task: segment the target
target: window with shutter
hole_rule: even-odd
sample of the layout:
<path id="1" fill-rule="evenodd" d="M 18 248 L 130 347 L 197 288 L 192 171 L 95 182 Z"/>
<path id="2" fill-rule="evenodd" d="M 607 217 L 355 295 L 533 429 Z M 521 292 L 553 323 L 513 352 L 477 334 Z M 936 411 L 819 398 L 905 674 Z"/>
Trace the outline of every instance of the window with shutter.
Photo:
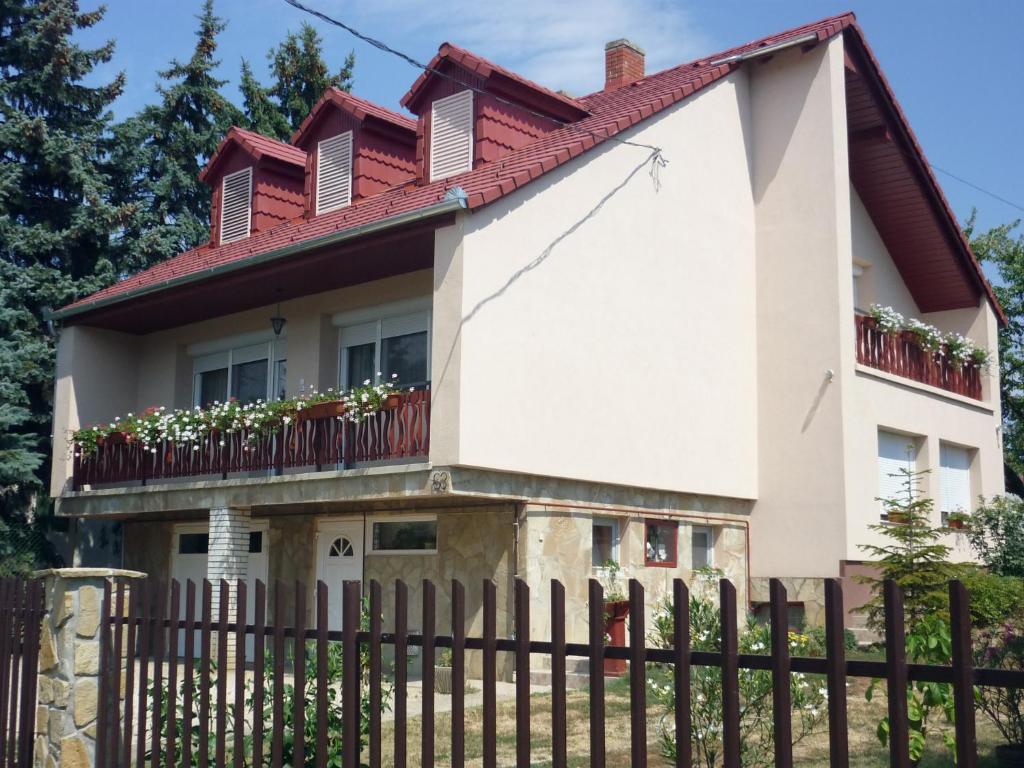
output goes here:
<path id="1" fill-rule="evenodd" d="M 224 244 L 247 237 L 250 233 L 251 215 L 252 167 L 224 176 L 222 183 L 220 228 L 220 243 Z"/>
<path id="2" fill-rule="evenodd" d="M 316 198 L 316 213 L 318 214 L 344 207 L 351 202 L 352 168 L 352 130 L 318 143 L 317 155 Z"/>
<path id="3" fill-rule="evenodd" d="M 969 512 L 971 507 L 970 466 L 970 451 L 966 448 L 945 444 L 940 444 L 940 470 L 939 487 L 940 493 L 940 509 L 941 513 L 960 512 Z"/>
<path id="4" fill-rule="evenodd" d="M 435 101 L 432 106 L 431 119 L 430 180 L 432 181 L 471 170 L 473 157 L 473 112 L 472 91 L 466 90 L 454 95 Z"/>
<path id="5" fill-rule="evenodd" d="M 914 437 L 880 430 L 878 434 L 878 446 L 879 498 L 888 499 L 906 499 L 906 472 L 916 472 L 917 443 Z"/>

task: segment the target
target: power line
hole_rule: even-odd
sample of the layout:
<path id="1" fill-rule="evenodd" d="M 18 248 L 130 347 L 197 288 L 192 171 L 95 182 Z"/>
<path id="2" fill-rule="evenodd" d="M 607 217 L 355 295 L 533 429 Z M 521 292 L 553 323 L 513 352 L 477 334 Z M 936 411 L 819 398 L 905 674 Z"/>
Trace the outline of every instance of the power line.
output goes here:
<path id="1" fill-rule="evenodd" d="M 308 7 L 298 0 L 285 0 L 286 3 L 329 24 L 339 27 L 355 37 L 384 52 L 396 56 L 417 69 L 436 75 L 504 104 L 526 112 L 536 117 L 547 120 L 565 128 L 587 134 L 601 141 L 608 141 L 624 145 L 643 148 L 651 151 L 651 160 L 663 166 L 668 162 L 662 155 L 662 149 L 656 146 L 617 138 L 605 132 L 595 131 L 528 108 L 521 104 L 505 99 L 421 62 L 409 55 L 388 45 L 382 41 L 362 33 L 353 27 L 318 10 Z"/>
<path id="2" fill-rule="evenodd" d="M 1020 205 L 984 188 L 977 185 L 949 171 L 930 163 L 930 167 L 934 170 L 947 176 L 975 190 L 1020 211 L 1024 213 L 1024 206 Z"/>

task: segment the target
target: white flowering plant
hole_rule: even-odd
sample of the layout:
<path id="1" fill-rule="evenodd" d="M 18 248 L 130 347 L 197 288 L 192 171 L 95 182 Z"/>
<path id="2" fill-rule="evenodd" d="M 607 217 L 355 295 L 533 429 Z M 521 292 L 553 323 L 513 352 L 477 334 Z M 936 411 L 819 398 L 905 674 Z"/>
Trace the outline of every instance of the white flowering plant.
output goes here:
<path id="1" fill-rule="evenodd" d="M 739 669 L 741 765 L 767 768 L 773 764 L 772 676 L 769 670 Z M 692 745 L 695 763 L 708 768 L 721 766 L 723 753 L 723 729 L 721 672 L 718 667 L 692 665 L 691 672 Z M 792 738 L 794 745 L 815 731 L 827 716 L 827 693 L 825 677 L 795 672 L 791 674 Z M 648 688 L 655 703 L 661 707 L 662 713 L 658 729 L 663 755 L 673 761 L 677 758 L 674 726 L 675 698 L 672 666 L 650 663 L 648 671 Z M 712 600 L 695 593 L 691 595 L 689 607 L 691 638 L 691 648 L 698 651 L 719 652 L 721 628 L 718 607 Z M 770 651 L 770 627 L 749 616 L 739 639 L 739 653 L 767 655 Z M 671 648 L 673 640 L 674 618 L 671 600 L 666 598 L 655 606 L 650 641 L 658 647 Z M 813 635 L 795 632 L 788 632 L 790 656 L 824 656 L 824 649 Z"/>
<path id="2" fill-rule="evenodd" d="M 870 308 L 870 315 L 875 321 L 877 328 L 884 333 L 891 334 L 896 334 L 903 330 L 906 322 L 904 316 L 895 310 L 890 306 L 884 306 L 876 304 L 872 304 Z"/>
<path id="3" fill-rule="evenodd" d="M 944 342 L 944 337 L 941 331 L 933 325 L 926 323 L 915 318 L 912 318 L 905 323 L 905 329 L 913 335 L 921 347 L 927 351 L 935 353 L 940 351 Z"/>
<path id="4" fill-rule="evenodd" d="M 140 444 L 145 450 L 155 453 L 159 444 L 167 442 L 197 450 L 210 438 L 217 439 L 220 446 L 224 446 L 228 435 L 242 434 L 247 443 L 253 443 L 266 436 L 276 434 L 295 421 L 302 410 L 312 404 L 340 400 L 345 404 L 345 412 L 339 418 L 357 423 L 384 408 L 389 396 L 399 393 L 396 374 L 390 380 L 375 385 L 369 381 L 346 392 L 329 389 L 323 392 L 313 391 L 294 398 L 244 403 L 232 398 L 224 402 L 216 401 L 208 407 L 169 410 L 165 407 L 150 407 L 140 414 L 129 413 L 124 417 L 117 417 L 107 424 L 85 427 L 71 432 L 70 441 L 76 456 L 94 454 L 98 447 L 115 436 L 128 442 Z"/>
<path id="5" fill-rule="evenodd" d="M 946 357 L 953 365 L 962 367 L 967 366 L 977 367 L 987 372 L 991 366 L 992 356 L 990 350 L 980 346 L 971 339 L 955 332 L 944 333 L 936 327 L 915 318 L 906 318 L 891 307 L 872 304 L 870 308 L 870 314 L 879 330 L 886 334 L 895 335 L 903 331 L 910 332 L 921 348 L 939 357 Z"/>

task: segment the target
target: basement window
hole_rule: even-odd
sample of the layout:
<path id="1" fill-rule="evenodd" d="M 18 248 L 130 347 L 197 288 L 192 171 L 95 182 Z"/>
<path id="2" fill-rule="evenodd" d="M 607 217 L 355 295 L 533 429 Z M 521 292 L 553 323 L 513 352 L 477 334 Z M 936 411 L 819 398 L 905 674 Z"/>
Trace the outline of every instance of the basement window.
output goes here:
<path id="1" fill-rule="evenodd" d="M 437 524 L 436 517 L 428 518 L 391 518 L 372 520 L 369 527 L 370 541 L 370 552 L 376 554 L 435 554 L 437 550 Z"/>
<path id="2" fill-rule="evenodd" d="M 250 233 L 251 219 L 252 167 L 223 176 L 220 205 L 220 241 L 221 245 L 248 237 Z"/>

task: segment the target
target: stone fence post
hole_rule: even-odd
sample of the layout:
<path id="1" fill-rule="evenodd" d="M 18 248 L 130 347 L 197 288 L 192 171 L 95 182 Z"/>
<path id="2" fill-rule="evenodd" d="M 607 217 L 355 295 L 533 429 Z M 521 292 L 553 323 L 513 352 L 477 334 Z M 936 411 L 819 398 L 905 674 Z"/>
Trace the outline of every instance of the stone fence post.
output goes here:
<path id="1" fill-rule="evenodd" d="M 119 583 L 129 584 L 147 575 L 141 572 L 103 568 L 65 568 L 37 572 L 34 576 L 44 579 L 45 612 L 41 627 L 34 763 L 35 768 L 89 768 L 95 764 L 96 719 L 98 705 L 100 648 L 99 639 L 104 584 L 110 580 L 115 591 Z"/>

